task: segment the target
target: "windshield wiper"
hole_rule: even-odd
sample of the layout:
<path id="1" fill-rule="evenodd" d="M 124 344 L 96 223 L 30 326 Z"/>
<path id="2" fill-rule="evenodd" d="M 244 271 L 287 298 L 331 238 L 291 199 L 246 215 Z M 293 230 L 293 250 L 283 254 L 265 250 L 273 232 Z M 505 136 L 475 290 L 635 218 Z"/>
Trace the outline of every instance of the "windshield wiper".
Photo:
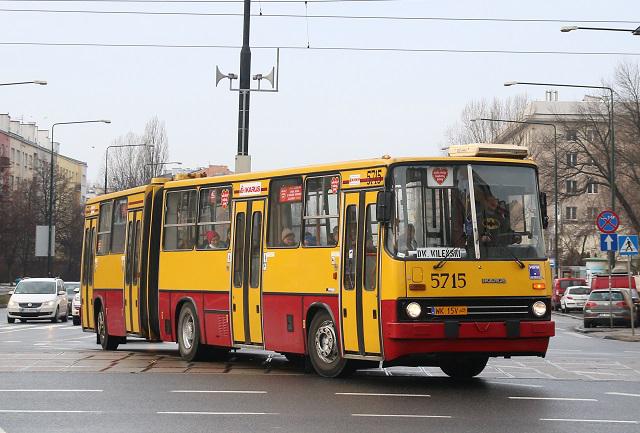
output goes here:
<path id="1" fill-rule="evenodd" d="M 514 260 L 522 270 L 525 268 L 525 265 L 507 246 L 506 249 L 511 256 L 512 256 Z"/>
<path id="2" fill-rule="evenodd" d="M 433 266 L 433 269 L 440 269 L 445 263 L 450 256 L 457 248 L 453 247 L 451 247 L 451 248 L 447 253 L 444 258 L 440 260 L 437 264 Z M 461 239 L 466 238 L 466 233 L 463 232 L 459 239 L 453 244 L 457 244 Z"/>

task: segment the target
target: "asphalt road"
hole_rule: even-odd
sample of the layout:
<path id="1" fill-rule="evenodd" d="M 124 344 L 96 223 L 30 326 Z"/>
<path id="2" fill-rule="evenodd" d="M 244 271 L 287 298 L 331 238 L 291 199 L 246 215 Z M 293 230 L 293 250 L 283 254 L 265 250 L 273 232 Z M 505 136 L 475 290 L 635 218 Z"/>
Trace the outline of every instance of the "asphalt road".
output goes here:
<path id="1" fill-rule="evenodd" d="M 640 343 L 606 340 L 573 332 L 579 321 L 570 317 L 556 315 L 557 333 L 546 359 L 529 357 L 492 360 L 479 379 L 462 383 L 452 382 L 436 368 L 397 368 L 361 371 L 351 378 L 328 380 L 306 373 L 277 354 L 257 351 L 240 351 L 221 361 L 189 363 L 180 360 L 174 344 L 154 344 L 132 341 L 115 352 L 102 352 L 95 343 L 95 337 L 70 324 L 32 323 L 7 325 L 4 310 L 0 310 L 0 432 L 188 432 L 439 432 L 640 432 Z"/>

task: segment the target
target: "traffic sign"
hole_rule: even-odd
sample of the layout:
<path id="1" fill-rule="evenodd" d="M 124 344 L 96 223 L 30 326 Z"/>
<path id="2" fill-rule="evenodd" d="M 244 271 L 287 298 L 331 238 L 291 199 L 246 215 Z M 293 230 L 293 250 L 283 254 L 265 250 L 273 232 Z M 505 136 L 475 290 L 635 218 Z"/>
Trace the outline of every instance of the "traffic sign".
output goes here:
<path id="1" fill-rule="evenodd" d="M 638 255 L 639 246 L 638 241 L 638 235 L 619 235 L 618 238 L 618 251 L 621 256 L 634 256 Z"/>
<path id="2" fill-rule="evenodd" d="M 600 251 L 616 251 L 618 247 L 618 234 L 600 234 Z"/>
<path id="3" fill-rule="evenodd" d="M 614 212 L 610 210 L 605 210 L 598 215 L 596 219 L 596 225 L 599 231 L 606 234 L 615 233 L 619 226 L 620 222 L 618 215 Z"/>

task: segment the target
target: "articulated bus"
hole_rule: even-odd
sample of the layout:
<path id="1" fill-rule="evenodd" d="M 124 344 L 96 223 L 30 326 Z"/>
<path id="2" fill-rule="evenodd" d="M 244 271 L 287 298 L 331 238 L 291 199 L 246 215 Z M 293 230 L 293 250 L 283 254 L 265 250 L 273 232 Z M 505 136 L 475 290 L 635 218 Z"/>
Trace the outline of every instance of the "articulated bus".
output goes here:
<path id="1" fill-rule="evenodd" d="M 214 177 L 156 178 L 148 185 L 96 197 L 86 204 L 81 284 L 83 330 L 95 333 L 104 350 L 114 350 L 130 336 L 178 343 L 180 355 L 186 360 L 221 355 L 233 349 L 256 348 L 279 352 L 291 359 L 308 361 L 318 374 L 331 378 L 364 366 L 439 366 L 447 375 L 460 379 L 481 373 L 490 357 L 543 356 L 555 331 L 551 316 L 551 274 L 542 232 L 546 225 L 546 197 L 539 192 L 536 165 L 528 159 L 525 148 L 502 145 L 451 146 L 448 156 L 435 158 L 383 158 L 308 167 Z"/>

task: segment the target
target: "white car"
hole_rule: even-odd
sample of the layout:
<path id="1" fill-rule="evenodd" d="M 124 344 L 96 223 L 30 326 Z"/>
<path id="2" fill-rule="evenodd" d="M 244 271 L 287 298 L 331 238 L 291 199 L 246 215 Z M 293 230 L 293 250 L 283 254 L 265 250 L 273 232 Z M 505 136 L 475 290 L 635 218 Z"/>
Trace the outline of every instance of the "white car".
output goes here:
<path id="1" fill-rule="evenodd" d="M 73 324 L 75 326 L 80 325 L 81 321 L 81 315 L 80 317 L 81 307 L 81 301 L 80 297 L 79 288 L 75 288 L 74 290 L 75 294 L 72 303 L 72 309 L 71 307 Z"/>
<path id="2" fill-rule="evenodd" d="M 568 286 L 560 300 L 561 307 L 561 311 L 565 313 L 571 310 L 583 310 L 584 306 L 588 299 L 590 294 L 591 290 L 589 286 Z"/>
<path id="3" fill-rule="evenodd" d="M 29 278 L 19 282 L 14 291 L 8 292 L 11 296 L 8 302 L 7 309 L 7 321 L 13 324 L 17 318 L 23 322 L 32 319 L 48 319 L 55 323 L 59 320 L 66 322 L 68 318 L 67 296 L 62 279 L 55 278 Z"/>

